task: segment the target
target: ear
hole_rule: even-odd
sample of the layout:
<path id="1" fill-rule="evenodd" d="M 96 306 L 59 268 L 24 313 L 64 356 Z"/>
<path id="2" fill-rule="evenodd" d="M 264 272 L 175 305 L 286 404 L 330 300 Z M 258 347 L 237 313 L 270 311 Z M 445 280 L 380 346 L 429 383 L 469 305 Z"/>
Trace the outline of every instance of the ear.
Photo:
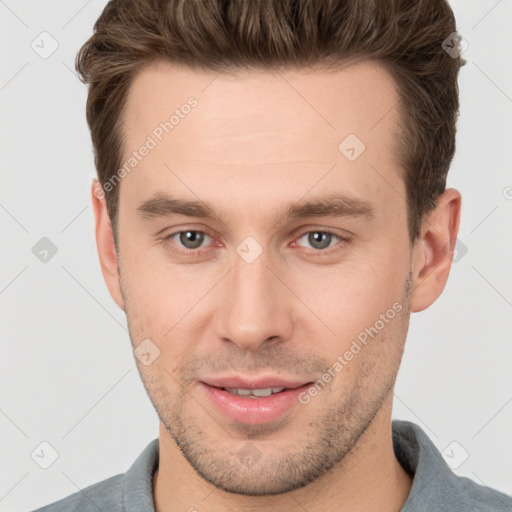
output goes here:
<path id="1" fill-rule="evenodd" d="M 119 307 L 124 310 L 124 302 L 122 296 L 121 290 L 117 256 L 115 249 L 112 227 L 108 211 L 104 192 L 102 187 L 98 180 L 94 178 L 91 188 L 91 197 L 95 219 L 95 231 L 98 253 L 103 276 L 108 289 L 112 297 Z"/>
<path id="2" fill-rule="evenodd" d="M 459 228 L 461 207 L 461 195 L 456 189 L 447 189 L 438 199 L 436 208 L 426 216 L 422 224 L 421 234 L 414 246 L 412 267 L 413 273 L 413 290 L 411 296 L 411 312 L 419 312 L 429 307 L 441 294 L 446 284 L 451 266 Z"/>

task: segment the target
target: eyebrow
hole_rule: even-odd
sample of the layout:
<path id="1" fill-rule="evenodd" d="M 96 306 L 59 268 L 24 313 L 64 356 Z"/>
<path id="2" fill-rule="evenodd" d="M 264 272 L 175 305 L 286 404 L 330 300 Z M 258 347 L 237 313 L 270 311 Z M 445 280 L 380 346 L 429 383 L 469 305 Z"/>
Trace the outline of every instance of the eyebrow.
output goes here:
<path id="1" fill-rule="evenodd" d="M 338 193 L 308 201 L 302 201 L 288 205 L 280 217 L 280 221 L 295 220 L 311 217 L 365 217 L 369 219 L 376 217 L 375 209 L 370 202 Z M 185 200 L 173 197 L 167 194 L 159 193 L 143 202 L 137 209 L 138 215 L 144 220 L 179 215 L 209 219 L 216 219 L 220 218 L 207 203 L 201 201 Z"/>

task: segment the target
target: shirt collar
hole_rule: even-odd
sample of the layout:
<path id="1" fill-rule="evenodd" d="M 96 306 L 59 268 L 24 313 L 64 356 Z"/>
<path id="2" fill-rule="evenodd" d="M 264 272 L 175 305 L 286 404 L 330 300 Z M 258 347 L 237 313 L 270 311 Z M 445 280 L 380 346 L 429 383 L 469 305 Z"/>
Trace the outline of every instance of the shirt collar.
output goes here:
<path id="1" fill-rule="evenodd" d="M 126 473 L 125 478 L 123 498 L 124 499 L 123 510 L 127 512 L 155 512 L 153 496 L 153 475 L 158 467 L 159 457 L 159 439 L 157 438 L 148 444 Z"/>

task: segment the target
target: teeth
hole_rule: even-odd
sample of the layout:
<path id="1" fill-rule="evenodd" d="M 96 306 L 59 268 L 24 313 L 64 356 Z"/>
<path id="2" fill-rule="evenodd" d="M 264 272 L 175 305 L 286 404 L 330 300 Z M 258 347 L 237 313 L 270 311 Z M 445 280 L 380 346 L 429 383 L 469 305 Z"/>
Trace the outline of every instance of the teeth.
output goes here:
<path id="1" fill-rule="evenodd" d="M 251 390 L 247 389 L 229 388 L 224 389 L 232 394 L 243 396 L 260 397 L 264 397 L 272 395 L 270 394 L 278 393 L 282 391 L 287 388 L 282 387 L 278 388 L 253 389 Z"/>
<path id="2" fill-rule="evenodd" d="M 252 395 L 262 397 L 269 396 L 272 394 L 272 390 L 271 388 L 268 388 L 264 389 L 255 389 L 251 391 L 251 393 Z"/>

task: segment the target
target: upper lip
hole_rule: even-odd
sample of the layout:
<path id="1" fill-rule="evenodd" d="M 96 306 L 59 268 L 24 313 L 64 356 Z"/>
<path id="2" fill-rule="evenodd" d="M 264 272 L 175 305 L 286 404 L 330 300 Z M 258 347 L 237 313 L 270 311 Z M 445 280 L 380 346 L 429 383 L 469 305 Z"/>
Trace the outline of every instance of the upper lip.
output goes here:
<path id="1" fill-rule="evenodd" d="M 201 381 L 210 386 L 221 388 L 250 389 L 285 388 L 292 389 L 302 386 L 311 381 L 288 379 L 276 376 L 269 376 L 250 379 L 240 376 L 231 376 L 229 377 L 206 378 Z"/>

